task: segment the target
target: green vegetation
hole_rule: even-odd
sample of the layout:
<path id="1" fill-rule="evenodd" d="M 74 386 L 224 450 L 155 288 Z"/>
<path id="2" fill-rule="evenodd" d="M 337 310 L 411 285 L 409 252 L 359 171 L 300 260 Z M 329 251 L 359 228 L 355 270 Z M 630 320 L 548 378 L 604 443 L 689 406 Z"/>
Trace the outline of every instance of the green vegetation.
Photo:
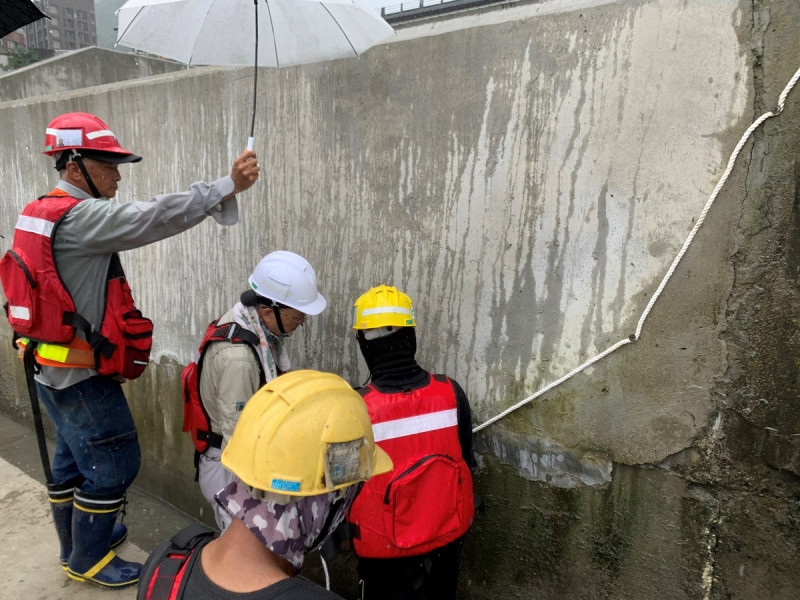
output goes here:
<path id="1" fill-rule="evenodd" d="M 27 66 L 38 61 L 42 58 L 37 50 L 31 50 L 22 47 L 18 47 L 10 51 L 5 55 L 8 57 L 8 63 L 1 68 L 5 71 L 9 71 Z"/>

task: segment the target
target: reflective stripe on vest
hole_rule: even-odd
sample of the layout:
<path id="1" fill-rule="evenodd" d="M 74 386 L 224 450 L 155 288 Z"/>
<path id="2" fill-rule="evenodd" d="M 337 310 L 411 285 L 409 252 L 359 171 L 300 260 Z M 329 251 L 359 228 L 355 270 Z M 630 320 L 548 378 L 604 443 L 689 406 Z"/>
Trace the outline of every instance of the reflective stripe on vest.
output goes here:
<path id="1" fill-rule="evenodd" d="M 51 237 L 55 222 L 32 216 L 20 215 L 17 222 L 15 229 L 40 235 L 49 238 Z"/>
<path id="2" fill-rule="evenodd" d="M 24 306 L 9 305 L 9 314 L 11 318 L 23 320 L 30 321 L 31 317 L 29 308 Z"/>
<path id="3" fill-rule="evenodd" d="M 38 343 L 34 352 L 35 359 L 40 365 L 69 368 L 96 368 L 96 362 L 95 353 L 86 341 L 76 336 L 68 346 L 43 343 Z M 23 352 L 28 342 L 27 338 L 18 338 L 17 344 Z"/>
<path id="4" fill-rule="evenodd" d="M 378 442 L 437 430 L 458 425 L 457 414 L 457 408 L 451 409 L 374 424 L 373 428 L 374 440 Z"/>

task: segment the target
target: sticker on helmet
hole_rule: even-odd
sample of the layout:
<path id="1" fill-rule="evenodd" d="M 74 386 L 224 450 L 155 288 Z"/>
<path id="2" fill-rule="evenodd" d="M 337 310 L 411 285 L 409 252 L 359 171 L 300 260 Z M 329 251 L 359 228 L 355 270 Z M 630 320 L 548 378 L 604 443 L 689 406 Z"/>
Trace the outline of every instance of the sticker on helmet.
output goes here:
<path id="1" fill-rule="evenodd" d="M 277 491 L 296 492 L 300 491 L 302 485 L 297 481 L 293 481 L 285 480 L 274 478 L 271 485 L 272 489 Z"/>
<path id="2" fill-rule="evenodd" d="M 62 147 L 81 146 L 83 141 L 81 129 L 58 129 L 52 131 L 56 139 L 55 147 L 58 148 Z"/>
<path id="3" fill-rule="evenodd" d="M 364 444 L 363 438 L 347 442 L 331 443 L 328 445 L 326 454 L 327 464 L 326 466 L 327 470 L 326 475 L 333 486 L 352 483 L 356 482 L 363 477 L 361 466 L 362 461 L 361 448 Z"/>

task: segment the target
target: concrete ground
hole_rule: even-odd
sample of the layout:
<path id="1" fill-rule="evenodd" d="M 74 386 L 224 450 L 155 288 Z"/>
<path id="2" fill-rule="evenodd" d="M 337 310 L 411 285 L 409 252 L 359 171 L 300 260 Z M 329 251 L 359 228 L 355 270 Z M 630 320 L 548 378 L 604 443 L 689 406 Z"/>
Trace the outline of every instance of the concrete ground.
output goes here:
<path id="1" fill-rule="evenodd" d="M 0 415 L 0 541 L 0 561 L 7 575 L 4 579 L 2 597 L 18 600 L 64 600 L 76 598 L 86 600 L 135 599 L 136 587 L 120 590 L 108 591 L 89 584 L 69 580 L 58 564 L 59 547 L 52 522 L 43 475 L 34 433 Z M 128 503 L 125 520 L 130 532 L 128 540 L 116 550 L 121 557 L 142 562 L 158 543 L 192 522 L 192 518 L 159 499 L 134 486 L 128 491 Z"/>

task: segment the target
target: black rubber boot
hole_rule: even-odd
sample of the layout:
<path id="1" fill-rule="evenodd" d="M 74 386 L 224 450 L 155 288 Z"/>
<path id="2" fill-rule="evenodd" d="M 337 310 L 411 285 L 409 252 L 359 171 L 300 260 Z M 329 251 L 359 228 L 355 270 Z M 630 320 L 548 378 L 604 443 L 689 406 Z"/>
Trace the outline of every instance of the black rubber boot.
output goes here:
<path id="1" fill-rule="evenodd" d="M 60 544 L 60 563 L 63 570 L 67 571 L 69 557 L 72 550 L 72 522 L 74 486 L 70 484 L 64 485 L 48 484 L 48 494 L 54 523 Z M 111 536 L 110 550 L 122 544 L 127 538 L 128 533 L 127 528 L 123 523 L 115 523 Z"/>
<path id="2" fill-rule="evenodd" d="M 72 521 L 72 550 L 68 562 L 67 574 L 70 578 L 80 581 L 87 581 L 106 588 L 121 588 L 137 584 L 142 566 L 140 563 L 126 561 L 116 556 L 110 548 L 110 541 L 116 518 L 123 504 L 123 498 L 92 495 L 77 491 L 74 495 Z"/>
<path id="3" fill-rule="evenodd" d="M 64 569 L 72 549 L 72 514 L 74 486 L 70 485 L 66 486 L 61 486 L 54 484 L 48 484 L 48 493 L 53 520 L 60 544 L 60 563 Z"/>

